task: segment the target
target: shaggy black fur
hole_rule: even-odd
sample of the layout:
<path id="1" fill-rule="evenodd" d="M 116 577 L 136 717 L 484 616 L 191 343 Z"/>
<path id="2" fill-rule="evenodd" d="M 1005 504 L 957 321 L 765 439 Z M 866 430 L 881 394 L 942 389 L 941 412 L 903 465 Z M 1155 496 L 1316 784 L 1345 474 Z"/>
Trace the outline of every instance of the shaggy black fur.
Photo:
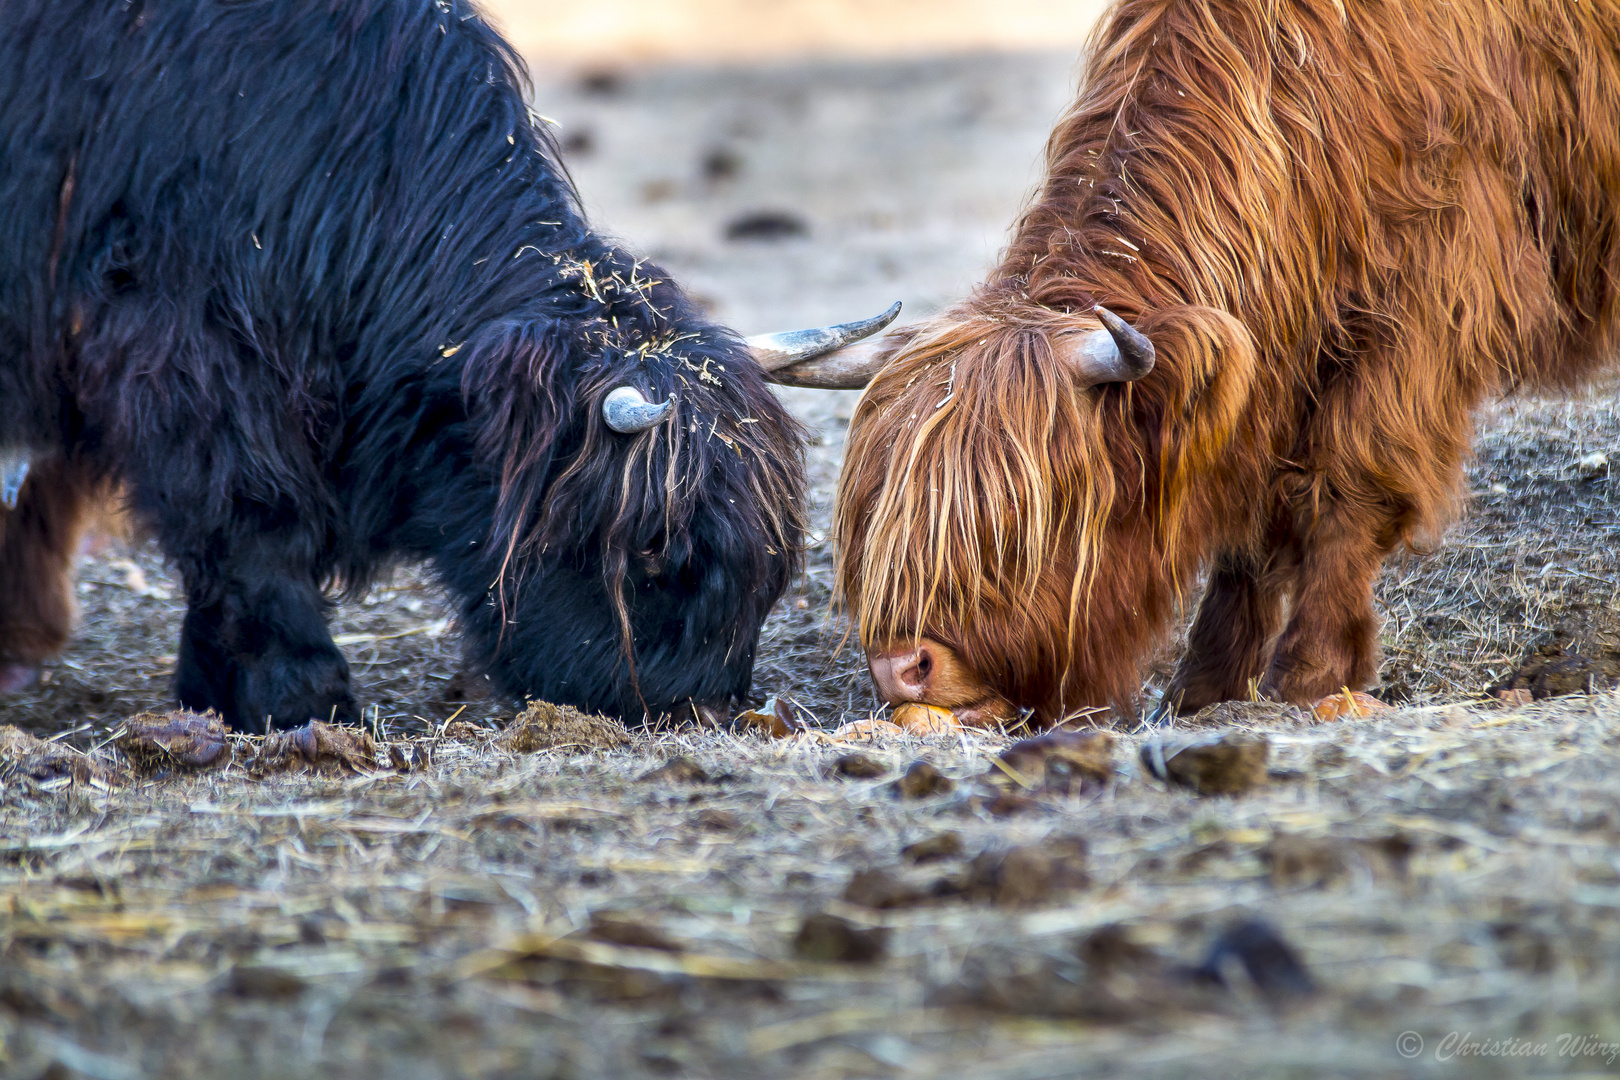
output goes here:
<path id="1" fill-rule="evenodd" d="M 715 703 L 747 693 L 759 626 L 794 570 L 803 533 L 800 435 L 732 334 L 701 319 L 680 289 L 588 229 L 546 133 L 526 112 L 519 64 L 465 0 L 0 0 L 0 444 L 61 453 L 124 482 L 134 508 L 182 573 L 190 600 L 179 653 L 178 700 L 246 728 L 357 716 L 346 665 L 325 627 L 329 588 L 361 589 L 393 558 L 429 559 L 456 600 L 470 661 L 504 690 L 640 719 L 686 702 Z M 601 397 L 627 382 L 656 400 L 676 395 L 675 419 L 639 436 L 615 435 L 601 420 Z"/>

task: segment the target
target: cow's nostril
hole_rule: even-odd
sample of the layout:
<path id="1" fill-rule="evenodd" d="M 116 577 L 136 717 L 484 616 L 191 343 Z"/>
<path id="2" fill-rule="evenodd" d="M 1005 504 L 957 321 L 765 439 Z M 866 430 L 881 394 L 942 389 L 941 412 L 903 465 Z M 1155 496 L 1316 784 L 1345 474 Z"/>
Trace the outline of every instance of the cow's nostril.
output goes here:
<path id="1" fill-rule="evenodd" d="M 925 648 L 921 648 L 909 658 L 909 662 L 905 662 L 899 673 L 899 679 L 913 694 L 925 694 L 935 662 L 931 652 Z"/>

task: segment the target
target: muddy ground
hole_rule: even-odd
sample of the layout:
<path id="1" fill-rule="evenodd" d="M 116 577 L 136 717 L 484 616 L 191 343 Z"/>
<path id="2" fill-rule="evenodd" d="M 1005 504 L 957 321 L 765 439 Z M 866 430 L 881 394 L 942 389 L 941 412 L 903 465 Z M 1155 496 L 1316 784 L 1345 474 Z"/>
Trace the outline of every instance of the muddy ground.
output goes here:
<path id="1" fill-rule="evenodd" d="M 115 738 L 129 716 L 165 706 L 180 612 L 177 584 L 149 546 L 112 543 L 84 563 L 79 638 L 38 688 L 0 702 L 0 721 L 58 741 L 63 757 L 18 749 L 0 768 L 0 1077 L 82 1077 L 1431 1076 L 1611 1075 L 1620 1071 L 1620 787 L 1617 617 L 1620 423 L 1613 383 L 1572 399 L 1504 401 L 1484 413 L 1467 514 L 1430 553 L 1398 559 L 1380 581 L 1386 656 L 1379 696 L 1401 707 L 1331 724 L 1283 708 L 1235 707 L 1177 729 L 1263 737 L 1270 753 L 1246 795 L 1204 795 L 1154 778 L 1132 718 L 1118 718 L 1107 777 L 992 763 L 1008 739 L 976 735 L 832 741 L 826 733 L 876 708 L 860 662 L 829 606 L 830 554 L 822 542 L 766 629 L 756 681 L 816 730 L 790 739 L 691 731 L 636 734 L 615 748 L 492 742 L 513 711 L 460 674 L 454 629 L 433 586 L 410 568 L 335 616 L 381 754 L 309 764 L 243 740 L 203 771 L 127 759 Z M 744 333 L 866 315 L 897 299 L 921 316 L 963 291 L 986 266 L 1034 175 L 1045 134 L 1073 87 L 1069 51 L 537 74 L 537 110 L 554 120 L 592 217 L 662 263 Z M 810 428 L 815 531 L 822 536 L 853 395 L 786 392 Z M 1261 917 L 1304 965 L 1293 968 L 1232 927 Z M 895 791 L 896 778 L 921 759 L 951 782 Z M 939 859 L 915 864 L 901 849 L 946 832 Z M 1149 681 L 1162 686 L 1173 642 Z M 692 762 L 642 780 L 680 754 Z"/>

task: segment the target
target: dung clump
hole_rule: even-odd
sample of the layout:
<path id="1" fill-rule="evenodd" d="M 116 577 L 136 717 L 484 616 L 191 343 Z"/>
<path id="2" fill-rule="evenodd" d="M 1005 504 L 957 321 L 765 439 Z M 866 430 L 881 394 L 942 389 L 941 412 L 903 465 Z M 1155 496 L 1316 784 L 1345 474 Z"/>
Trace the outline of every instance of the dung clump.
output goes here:
<path id="1" fill-rule="evenodd" d="M 628 731 L 617 721 L 601 716 L 584 713 L 574 707 L 533 700 L 494 741 L 498 748 L 515 753 L 532 753 L 544 750 L 580 752 L 615 749 L 629 745 L 631 741 Z"/>
<path id="2" fill-rule="evenodd" d="M 127 720 L 115 742 L 137 769 L 148 772 L 169 768 L 200 768 L 229 763 L 232 759 L 226 727 L 218 717 L 211 713 L 202 715 L 182 710 L 176 710 L 165 714 L 145 713 Z"/>
<path id="3" fill-rule="evenodd" d="M 43 740 L 14 726 L 0 726 L 0 796 L 4 795 L 4 784 L 14 784 L 25 790 L 51 791 L 71 785 L 89 783 L 105 784 L 110 778 L 106 769 L 86 755 L 67 747 Z"/>
<path id="4" fill-rule="evenodd" d="M 272 733 L 263 740 L 249 766 L 251 774 L 257 777 L 280 771 L 310 768 L 320 771 L 335 770 L 363 773 L 393 767 L 379 759 L 377 745 L 372 736 L 358 729 L 311 720 L 300 728 Z"/>

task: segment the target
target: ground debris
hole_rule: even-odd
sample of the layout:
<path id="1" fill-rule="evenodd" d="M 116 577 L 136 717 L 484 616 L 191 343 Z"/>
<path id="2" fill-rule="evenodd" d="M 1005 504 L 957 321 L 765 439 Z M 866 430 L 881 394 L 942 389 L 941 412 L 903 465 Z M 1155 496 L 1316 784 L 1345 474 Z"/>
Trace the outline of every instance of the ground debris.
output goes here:
<path id="1" fill-rule="evenodd" d="M 532 753 L 540 751 L 561 751 L 584 752 L 622 748 L 630 745 L 632 740 L 626 728 L 620 722 L 601 716 L 584 713 L 569 705 L 558 706 L 545 701 L 532 701 L 494 741 L 498 748 L 514 753 Z"/>
<path id="2" fill-rule="evenodd" d="M 733 811 L 717 808 L 706 808 L 694 815 L 692 821 L 698 828 L 712 832 L 737 833 L 745 828 L 745 820 Z"/>
<path id="3" fill-rule="evenodd" d="M 377 744 L 370 734 L 354 728 L 330 725 L 315 719 L 299 728 L 270 734 L 257 746 L 257 752 L 248 763 L 249 772 L 256 776 L 296 768 L 335 769 L 363 773 L 394 767 L 392 761 L 379 761 Z"/>
<path id="4" fill-rule="evenodd" d="M 1222 932 L 1212 945 L 1207 958 L 1193 973 L 1196 979 L 1228 990 L 1234 986 L 1235 967 L 1241 970 L 1265 999 L 1275 1006 L 1285 1005 L 1309 996 L 1315 992 L 1315 984 L 1299 955 L 1272 925 L 1260 919 L 1245 919 L 1235 923 Z"/>
<path id="5" fill-rule="evenodd" d="M 984 902 L 1006 907 L 1033 907 L 1057 901 L 1089 884 L 1089 877 L 1085 869 L 1086 843 L 1081 837 L 1054 837 L 1037 844 L 981 852 L 958 877 L 944 880 L 936 891 L 944 895 L 953 895 L 971 902 Z"/>
<path id="6" fill-rule="evenodd" d="M 519 934 L 497 945 L 468 954 L 457 963 L 455 973 L 460 979 L 498 973 L 510 965 L 529 959 L 550 959 L 587 968 L 642 972 L 652 975 L 725 980 L 767 981 L 788 978 L 798 973 L 794 966 L 768 960 L 722 956 L 611 943 L 584 937 L 558 938 L 538 933 Z"/>
<path id="7" fill-rule="evenodd" d="M 1267 869 L 1273 886 L 1279 888 L 1308 888 L 1329 886 L 1345 878 L 1356 868 L 1363 868 L 1377 881 L 1397 879 L 1406 877 L 1409 857 L 1415 846 L 1406 836 L 1396 833 L 1374 840 L 1306 836 L 1279 832 L 1257 853 L 1261 862 Z"/>
<path id="8" fill-rule="evenodd" d="M 856 779 L 874 779 L 884 776 L 890 771 L 889 766 L 868 755 L 856 751 L 839 756 L 833 763 L 832 772 L 839 776 Z"/>
<path id="9" fill-rule="evenodd" d="M 107 786 L 114 777 L 107 768 L 90 756 L 72 748 L 43 740 L 14 726 L 0 726 L 0 786 L 17 785 L 26 790 L 45 792 L 75 785 Z M 5 791 L 0 787 L 0 799 Z"/>
<path id="10" fill-rule="evenodd" d="M 1023 1016 L 1073 1019 L 1158 1030 L 1173 1026 L 1189 1012 L 1220 1009 L 1222 994 L 1189 978 L 1183 969 L 1151 950 L 1139 947 L 1111 950 L 1104 959 L 1099 948 L 1086 958 L 1023 952 L 991 946 L 971 950 L 953 981 L 931 988 L 930 1004 Z"/>
<path id="11" fill-rule="evenodd" d="M 1195 715 L 1179 719 L 1177 723 L 1194 728 L 1215 728 L 1244 727 L 1260 724 L 1276 724 L 1297 722 L 1306 718 L 1305 710 L 1290 703 L 1261 699 L 1257 700 L 1231 700 L 1216 702 L 1198 711 Z"/>
<path id="12" fill-rule="evenodd" d="M 845 902 L 869 909 L 878 910 L 908 907 L 927 901 L 930 895 L 925 889 L 905 880 L 892 869 L 881 867 L 873 867 L 857 871 L 852 877 L 842 895 Z"/>
<path id="13" fill-rule="evenodd" d="M 1078 794 L 1105 784 L 1112 777 L 1114 769 L 1113 757 L 1114 735 L 1102 730 L 1071 731 L 1057 730 L 1042 735 L 1022 740 L 1009 747 L 995 760 L 983 776 L 986 781 L 1000 786 L 1011 782 L 1027 789 L 1039 789 L 1061 795 Z"/>
<path id="14" fill-rule="evenodd" d="M 964 852 L 964 844 L 961 835 L 954 831 L 944 831 L 908 845 L 901 849 L 901 856 L 916 864 L 945 860 L 961 856 Z"/>
<path id="15" fill-rule="evenodd" d="M 1540 646 L 1523 661 L 1507 681 L 1492 688 L 1499 697 L 1511 694 L 1515 703 L 1526 703 L 1523 699 L 1540 700 L 1572 693 L 1584 693 L 1611 688 L 1620 680 L 1620 649 L 1600 646 L 1590 649 L 1592 656 L 1568 650 L 1563 644 L 1556 642 Z"/>
<path id="16" fill-rule="evenodd" d="M 466 744 L 478 746 L 488 743 L 499 736 L 499 732 L 465 720 L 453 720 L 444 724 L 440 729 L 437 736 L 441 741 Z"/>
<path id="17" fill-rule="evenodd" d="M 988 797 L 973 795 L 968 801 L 969 806 L 976 811 L 982 811 L 994 817 L 1005 818 L 1039 809 L 1043 804 L 1028 796 L 1009 791 L 998 791 Z"/>
<path id="18" fill-rule="evenodd" d="M 664 764 L 645 773 L 638 778 L 640 782 L 655 783 L 720 783 L 721 779 L 710 774 L 694 759 L 686 755 L 677 755 L 672 757 Z"/>
<path id="19" fill-rule="evenodd" d="M 137 770 L 148 772 L 175 767 L 200 768 L 229 763 L 232 759 L 231 746 L 226 727 L 220 719 L 211 713 L 202 715 L 183 710 L 161 713 L 143 713 L 126 721 L 115 740 L 115 745 L 126 755 Z"/>
<path id="20" fill-rule="evenodd" d="M 906 799 L 920 799 L 949 793 L 955 789 L 955 782 L 941 773 L 936 766 L 925 760 L 919 760 L 912 763 L 901 778 L 894 783 L 893 788 L 897 795 Z"/>
<path id="21" fill-rule="evenodd" d="M 1187 739 L 1154 738 L 1143 743 L 1140 753 L 1142 762 L 1152 774 L 1167 783 L 1189 788 L 1201 795 L 1240 795 L 1266 784 L 1270 745 L 1266 736 L 1228 732 L 1220 734 Z"/>
<path id="22" fill-rule="evenodd" d="M 592 913 L 590 924 L 584 934 L 589 939 L 622 946 L 671 952 L 681 952 L 681 946 L 672 940 L 658 927 L 644 918 L 626 913 L 604 912 Z"/>
<path id="23" fill-rule="evenodd" d="M 804 959 L 825 962 L 868 964 L 881 959 L 886 952 L 889 930 L 884 927 L 860 928 L 847 920 L 829 913 L 819 912 L 806 916 L 793 941 L 794 953 Z"/>
<path id="24" fill-rule="evenodd" d="M 1077 1019 L 1157 1030 L 1195 1013 L 1230 1014 L 1241 999 L 1234 991 L 1249 987 L 1272 1009 L 1287 1007 L 1315 994 L 1315 983 L 1296 951 L 1265 921 L 1243 917 L 1219 933 L 1197 966 L 1181 963 L 1136 940 L 1132 927 L 1111 922 L 1077 939 L 1069 956 L 1028 953 L 987 946 L 970 952 L 954 981 L 932 988 L 929 999 L 936 1004 L 1031 1016 Z"/>

